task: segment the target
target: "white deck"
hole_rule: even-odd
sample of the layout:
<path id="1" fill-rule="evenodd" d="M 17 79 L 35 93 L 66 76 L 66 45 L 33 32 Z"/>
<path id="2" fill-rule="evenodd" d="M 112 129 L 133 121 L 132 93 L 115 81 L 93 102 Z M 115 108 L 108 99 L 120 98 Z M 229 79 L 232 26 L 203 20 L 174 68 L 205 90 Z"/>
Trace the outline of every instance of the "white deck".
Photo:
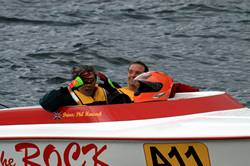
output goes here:
<path id="1" fill-rule="evenodd" d="M 0 138 L 9 137 L 54 137 L 99 138 L 137 138 L 142 139 L 159 138 L 163 139 L 174 138 L 192 138 L 223 137 L 250 137 L 250 112 L 248 108 L 234 110 L 206 113 L 205 113 L 174 117 L 143 120 L 113 122 L 84 123 L 70 124 L 50 124 L 28 125 L 12 125 L 0 126 L 1 133 Z"/>

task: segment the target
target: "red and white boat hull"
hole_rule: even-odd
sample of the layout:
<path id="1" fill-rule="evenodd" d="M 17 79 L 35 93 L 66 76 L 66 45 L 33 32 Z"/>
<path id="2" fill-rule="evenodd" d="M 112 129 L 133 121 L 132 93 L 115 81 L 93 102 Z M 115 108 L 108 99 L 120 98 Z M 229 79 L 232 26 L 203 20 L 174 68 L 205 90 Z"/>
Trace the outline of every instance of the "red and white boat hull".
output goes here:
<path id="1" fill-rule="evenodd" d="M 96 166 L 117 165 L 121 166 L 134 165 L 145 165 L 149 166 L 165 164 L 166 165 L 197 165 L 226 166 L 231 165 L 244 166 L 250 164 L 250 110 L 227 94 L 223 92 L 197 92 L 189 93 L 177 94 L 175 98 L 164 102 L 156 102 L 129 104 L 124 104 L 97 106 L 81 106 L 65 107 L 55 114 L 44 111 L 41 107 L 24 107 L 0 110 L 0 165 L 8 166 L 21 165 L 92 165 Z"/>

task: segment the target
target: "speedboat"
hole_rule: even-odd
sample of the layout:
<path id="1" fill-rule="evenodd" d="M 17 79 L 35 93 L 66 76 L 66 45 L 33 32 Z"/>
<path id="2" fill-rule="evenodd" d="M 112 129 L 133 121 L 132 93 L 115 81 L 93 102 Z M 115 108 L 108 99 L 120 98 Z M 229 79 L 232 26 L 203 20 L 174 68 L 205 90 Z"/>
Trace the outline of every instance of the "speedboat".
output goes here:
<path id="1" fill-rule="evenodd" d="M 250 110 L 245 106 L 227 93 L 219 91 L 209 91 L 207 92 L 195 92 L 177 93 L 174 98 L 164 101 L 158 101 L 139 103 L 120 104 L 89 106 L 68 106 L 60 108 L 57 112 L 53 113 L 45 111 L 42 107 L 38 106 L 22 107 L 3 109 L 0 110 L 0 165 L 6 166 L 23 165 L 27 166 L 52 165 L 64 165 L 119 166 L 157 166 L 161 165 L 172 166 L 245 166 L 250 163 Z"/>

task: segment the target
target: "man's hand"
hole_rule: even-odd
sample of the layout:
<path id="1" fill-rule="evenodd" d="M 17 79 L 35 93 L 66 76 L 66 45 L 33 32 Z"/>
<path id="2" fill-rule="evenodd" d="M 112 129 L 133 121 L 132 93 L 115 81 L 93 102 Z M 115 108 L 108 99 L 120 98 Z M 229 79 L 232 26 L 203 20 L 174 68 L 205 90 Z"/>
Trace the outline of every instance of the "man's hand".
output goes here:
<path id="1" fill-rule="evenodd" d="M 84 85 L 84 81 L 78 76 L 67 85 L 72 89 L 75 89 L 80 87 Z"/>
<path id="2" fill-rule="evenodd" d="M 114 84 L 105 74 L 101 72 L 97 72 L 96 74 L 100 79 L 101 80 L 105 83 L 103 84 L 105 84 L 113 88 L 114 89 L 118 88 L 116 87 L 116 83 L 114 86 Z"/>
<path id="3" fill-rule="evenodd" d="M 105 82 L 106 81 L 108 81 L 108 78 L 104 73 L 100 72 L 96 72 L 96 74 L 99 78 L 101 80 Z"/>

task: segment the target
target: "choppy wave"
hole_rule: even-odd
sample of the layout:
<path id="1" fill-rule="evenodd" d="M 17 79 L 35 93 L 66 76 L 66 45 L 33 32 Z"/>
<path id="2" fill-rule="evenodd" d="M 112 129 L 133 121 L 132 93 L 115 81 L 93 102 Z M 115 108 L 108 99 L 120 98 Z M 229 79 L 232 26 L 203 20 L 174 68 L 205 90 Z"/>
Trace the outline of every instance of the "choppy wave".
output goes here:
<path id="1" fill-rule="evenodd" d="M 32 20 L 19 18 L 9 17 L 0 16 L 0 23 L 9 24 L 23 24 L 28 25 L 26 24 L 34 25 L 38 25 L 55 26 L 73 26 L 82 25 L 85 23 L 77 22 L 62 22 L 58 21 L 44 20 Z"/>
<path id="2" fill-rule="evenodd" d="M 37 105 L 40 97 L 49 90 L 65 85 L 71 78 L 70 71 L 72 66 L 82 64 L 92 64 L 99 70 L 103 71 L 112 79 L 124 85 L 127 79 L 127 68 L 130 61 L 141 60 L 148 64 L 152 70 L 162 70 L 173 76 L 175 80 L 199 87 L 203 90 L 219 90 L 226 91 L 250 107 L 250 89 L 249 85 L 250 79 L 250 52 L 249 48 L 250 42 L 249 32 L 250 26 L 250 2 L 233 0 L 197 1 L 180 0 L 182 1 L 146 0 L 125 1 L 117 0 L 113 1 L 107 0 L 98 1 L 94 0 L 81 1 L 77 0 L 54 0 L 34 1 L 18 0 L 14 3 L 7 0 L 2 0 L 0 8 L 0 72 L 1 78 L 0 103 L 10 107 L 17 106 Z"/>

